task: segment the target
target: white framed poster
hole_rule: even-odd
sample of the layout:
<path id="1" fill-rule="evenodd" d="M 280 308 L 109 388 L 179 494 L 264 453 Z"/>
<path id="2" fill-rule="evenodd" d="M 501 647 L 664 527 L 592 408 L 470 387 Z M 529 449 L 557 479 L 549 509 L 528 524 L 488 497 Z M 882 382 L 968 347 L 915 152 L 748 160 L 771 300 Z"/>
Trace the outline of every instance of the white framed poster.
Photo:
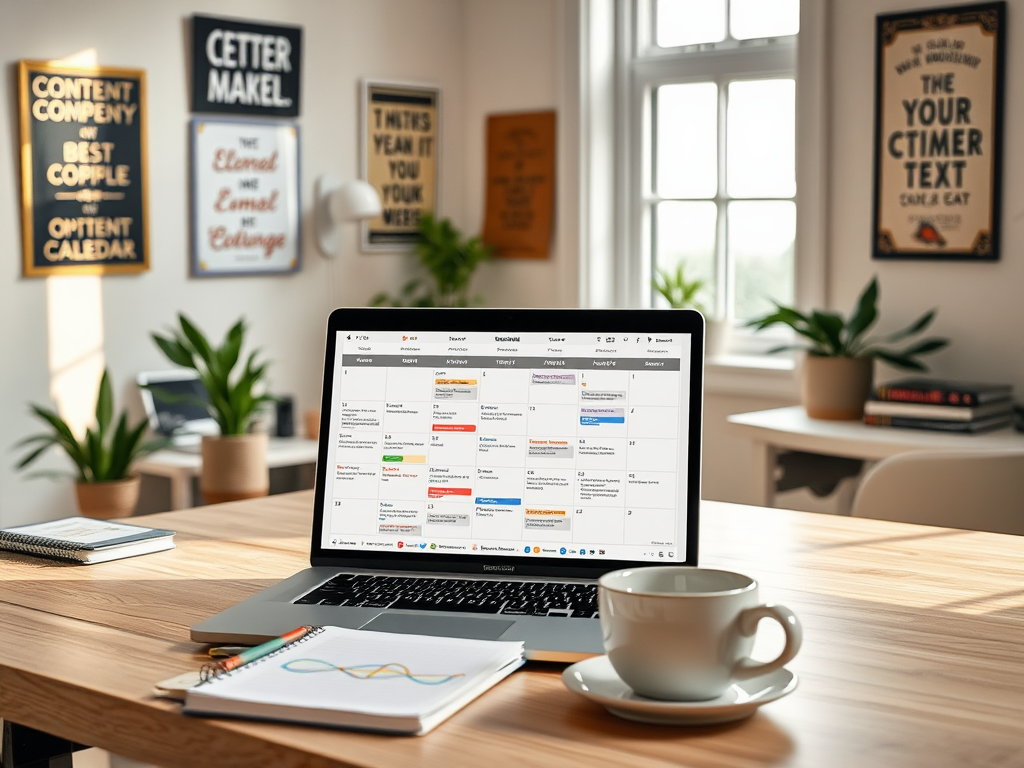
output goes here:
<path id="1" fill-rule="evenodd" d="M 199 277 L 247 274 L 275 274 L 297 272 L 301 267 L 298 128 L 293 124 L 274 121 L 206 119 L 195 118 L 192 122 L 192 157 L 193 241 L 192 274 Z"/>
<path id="2" fill-rule="evenodd" d="M 402 252 L 411 250 L 417 239 L 419 220 L 424 213 L 434 213 L 438 208 L 440 124 L 441 120 L 440 89 L 435 86 L 363 80 L 361 155 L 362 177 L 379 193 L 382 209 L 380 215 L 362 223 L 362 251 L 367 252 Z"/>

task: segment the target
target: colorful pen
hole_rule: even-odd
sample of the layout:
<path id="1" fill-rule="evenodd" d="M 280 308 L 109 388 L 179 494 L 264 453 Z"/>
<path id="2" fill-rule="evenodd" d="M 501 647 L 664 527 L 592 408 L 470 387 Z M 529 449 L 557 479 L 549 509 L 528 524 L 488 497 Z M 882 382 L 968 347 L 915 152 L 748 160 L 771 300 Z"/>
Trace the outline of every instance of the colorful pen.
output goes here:
<path id="1" fill-rule="evenodd" d="M 200 672 L 201 679 L 205 681 L 229 672 L 251 662 L 266 656 L 283 647 L 299 640 L 313 630 L 313 626 L 303 626 L 264 643 L 245 650 L 218 663 L 208 664 L 203 665 Z"/>

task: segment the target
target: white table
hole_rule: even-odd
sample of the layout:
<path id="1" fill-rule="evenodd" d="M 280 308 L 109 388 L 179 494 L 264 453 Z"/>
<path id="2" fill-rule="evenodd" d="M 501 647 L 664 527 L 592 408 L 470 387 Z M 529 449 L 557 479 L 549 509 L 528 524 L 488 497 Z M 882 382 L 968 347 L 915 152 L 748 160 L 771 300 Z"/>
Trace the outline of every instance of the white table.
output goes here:
<path id="1" fill-rule="evenodd" d="M 838 456 L 875 461 L 909 451 L 925 450 L 970 449 L 995 450 L 1024 448 L 1024 434 L 1009 428 L 981 434 L 946 433 L 921 430 L 869 426 L 860 421 L 832 421 L 809 418 L 801 405 L 783 408 L 731 415 L 727 419 L 730 434 L 752 440 L 754 447 L 754 467 L 755 486 L 759 494 L 758 503 L 764 506 L 773 506 L 775 486 L 775 471 L 778 454 L 787 450 Z"/>
<path id="2" fill-rule="evenodd" d="M 159 476 L 169 478 L 171 486 L 171 510 L 186 509 L 195 506 L 192 491 L 192 479 L 200 474 L 202 466 L 201 453 L 171 450 L 156 451 L 137 462 L 134 468 L 141 474 Z M 268 446 L 267 461 L 269 469 L 292 466 L 316 465 L 318 452 L 318 442 L 298 437 L 286 438 L 270 437 Z"/>

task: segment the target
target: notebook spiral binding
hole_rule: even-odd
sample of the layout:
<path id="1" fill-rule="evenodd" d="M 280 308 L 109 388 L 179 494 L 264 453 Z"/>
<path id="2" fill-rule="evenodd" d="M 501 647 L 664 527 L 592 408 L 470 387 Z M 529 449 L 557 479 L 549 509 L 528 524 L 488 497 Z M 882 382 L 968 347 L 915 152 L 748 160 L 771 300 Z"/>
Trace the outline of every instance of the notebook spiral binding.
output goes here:
<path id="1" fill-rule="evenodd" d="M 324 626 L 314 626 L 302 637 L 277 649 L 266 655 L 260 657 L 229 671 L 225 671 L 219 663 L 208 663 L 203 665 L 200 670 L 200 679 L 205 683 L 210 683 L 222 678 L 236 675 L 239 671 L 253 667 L 266 661 L 297 645 L 305 642 L 309 639 L 324 631 Z"/>
<path id="2" fill-rule="evenodd" d="M 44 536 L 28 536 L 23 534 L 0 531 L 0 547 L 11 551 L 32 554 L 62 556 L 68 557 L 64 553 L 80 551 L 81 547 L 78 544 Z"/>

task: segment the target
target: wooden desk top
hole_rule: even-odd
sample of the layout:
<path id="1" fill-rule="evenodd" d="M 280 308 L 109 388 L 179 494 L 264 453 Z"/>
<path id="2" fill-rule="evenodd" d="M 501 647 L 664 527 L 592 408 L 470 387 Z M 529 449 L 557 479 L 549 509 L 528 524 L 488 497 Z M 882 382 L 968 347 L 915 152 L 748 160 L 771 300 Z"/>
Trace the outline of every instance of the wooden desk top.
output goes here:
<path id="1" fill-rule="evenodd" d="M 872 427 L 860 421 L 833 421 L 809 418 L 801 405 L 732 415 L 727 417 L 730 433 L 788 449 L 874 460 L 878 460 L 909 451 L 945 449 L 958 450 L 1024 450 L 1024 435 L 1010 428 L 979 434 L 964 434 L 900 428 Z"/>
<path id="2" fill-rule="evenodd" d="M 312 494 L 299 493 L 137 519 L 177 530 L 177 550 L 83 568 L 9 554 L 0 554 L 0 717 L 149 762 L 169 766 L 342 766 L 383 767 L 424 765 L 463 766 L 742 766 L 1021 766 L 1024 759 L 1024 538 L 707 502 L 702 509 L 701 563 L 738 570 L 760 579 L 763 599 L 784 603 L 799 614 L 805 627 L 804 649 L 790 667 L 802 678 L 798 691 L 736 724 L 694 728 L 660 727 L 623 722 L 563 688 L 560 665 L 529 664 L 425 737 L 394 737 L 272 724 L 183 717 L 177 704 L 151 697 L 153 683 L 201 664 L 203 648 L 189 641 L 187 627 L 305 566 Z"/>

